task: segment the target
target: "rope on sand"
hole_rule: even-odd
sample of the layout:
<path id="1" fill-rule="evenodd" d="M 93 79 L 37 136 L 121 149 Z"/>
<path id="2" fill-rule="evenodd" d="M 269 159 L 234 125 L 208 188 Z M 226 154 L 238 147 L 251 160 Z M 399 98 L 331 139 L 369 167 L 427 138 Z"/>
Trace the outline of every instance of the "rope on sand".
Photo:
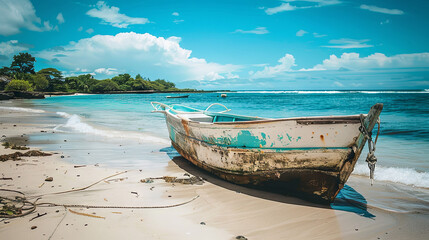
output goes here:
<path id="1" fill-rule="evenodd" d="M 22 195 L 22 197 L 15 196 L 15 200 L 11 198 L 0 196 L 0 203 L 6 206 L 7 202 L 15 204 L 8 204 L 13 206 L 13 211 L 6 214 L 0 214 L 0 218 L 13 218 L 22 217 L 27 215 L 35 211 L 37 206 L 43 207 L 47 207 L 62 206 L 66 208 L 105 208 L 128 209 L 150 209 L 169 208 L 181 206 L 189 203 L 197 199 L 200 196 L 198 195 L 187 201 L 181 203 L 169 205 L 149 206 L 113 206 L 93 205 L 71 204 L 62 204 L 46 202 L 44 203 L 36 203 L 42 196 L 67 193 L 80 191 L 85 190 L 99 183 L 108 179 L 127 172 L 129 171 L 124 171 L 109 176 L 104 178 L 85 187 L 65 191 L 43 194 L 38 195 L 34 196 L 30 196 L 29 198 L 38 198 L 33 202 L 28 201 L 24 193 L 16 190 L 6 189 L 0 189 L 0 191 L 14 192 Z M 16 204 L 21 204 L 21 207 L 16 207 Z M 27 205 L 31 206 L 27 208 L 23 208 Z"/>

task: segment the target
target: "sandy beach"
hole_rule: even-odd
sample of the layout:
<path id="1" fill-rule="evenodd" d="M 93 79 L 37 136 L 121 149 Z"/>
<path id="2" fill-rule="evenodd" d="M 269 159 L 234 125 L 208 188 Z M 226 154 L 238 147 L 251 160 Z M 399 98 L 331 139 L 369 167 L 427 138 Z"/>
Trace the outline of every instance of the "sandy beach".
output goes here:
<path id="1" fill-rule="evenodd" d="M 316 204 L 295 198 L 234 185 L 216 178 L 196 168 L 180 157 L 174 157 L 164 169 L 115 169 L 96 164 L 74 165 L 72 157 L 65 155 L 59 149 L 50 156 L 21 157 L 21 160 L 0 162 L 0 195 L 8 197 L 23 196 L 18 193 L 3 190 L 12 190 L 22 192 L 28 201 L 37 204 L 36 209 L 26 216 L 14 218 L 0 218 L 0 239 L 197 239 L 427 239 L 429 219 L 428 213 L 408 212 L 401 213 L 369 207 L 365 210 L 374 217 L 369 217 L 352 211 L 336 210 L 328 206 Z M 53 134 L 51 125 L 29 124 L 21 119 L 38 117 L 37 113 L 13 111 L 0 108 L 0 135 L 2 142 L 10 142 L 21 146 L 27 145 L 28 135 L 35 133 Z M 165 176 L 186 179 L 194 176 L 203 180 L 188 184 L 166 181 Z M 14 150 L 0 146 L 0 155 L 33 150 Z M 354 188 L 358 188 L 359 179 L 349 179 Z M 51 176 L 53 181 L 45 181 Z"/>

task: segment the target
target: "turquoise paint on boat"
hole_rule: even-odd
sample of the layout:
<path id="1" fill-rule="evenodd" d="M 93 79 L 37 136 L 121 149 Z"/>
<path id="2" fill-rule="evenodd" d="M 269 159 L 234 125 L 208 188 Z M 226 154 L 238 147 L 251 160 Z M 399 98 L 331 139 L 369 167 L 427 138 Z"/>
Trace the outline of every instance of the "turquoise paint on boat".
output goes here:
<path id="1" fill-rule="evenodd" d="M 253 135 L 250 131 L 246 130 L 241 130 L 238 134 L 236 138 L 231 139 L 231 145 L 239 147 L 241 146 L 248 147 L 255 147 L 255 148 L 266 145 L 266 140 L 264 139 L 260 139 L 256 136 Z"/>
<path id="2" fill-rule="evenodd" d="M 262 146 L 264 147 L 266 144 L 266 134 L 262 133 L 261 134 L 261 138 L 252 134 L 250 131 L 246 130 L 241 130 L 237 135 L 236 137 L 229 136 L 225 136 L 216 138 L 213 136 L 205 137 L 207 136 L 202 136 L 202 140 L 205 142 L 212 144 L 216 144 L 222 146 L 233 147 L 237 147 L 235 148 L 241 147 L 258 148 Z M 274 143 L 272 143 L 271 146 L 272 147 Z"/>
<path id="3" fill-rule="evenodd" d="M 301 138 L 300 135 L 296 140 L 297 143 Z"/>
<path id="4" fill-rule="evenodd" d="M 292 137 L 287 133 L 286 134 L 287 136 L 289 141 L 292 141 Z"/>

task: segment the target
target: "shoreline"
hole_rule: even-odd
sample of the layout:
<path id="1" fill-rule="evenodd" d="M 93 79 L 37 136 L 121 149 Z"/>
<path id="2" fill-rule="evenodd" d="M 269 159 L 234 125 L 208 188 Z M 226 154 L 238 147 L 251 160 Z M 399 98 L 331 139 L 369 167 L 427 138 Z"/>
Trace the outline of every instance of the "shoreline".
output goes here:
<path id="1" fill-rule="evenodd" d="M 95 238 L 115 239 L 119 238 L 170 239 L 236 239 L 239 235 L 249 239 L 360 239 L 365 238 L 378 239 L 424 239 L 429 232 L 426 227 L 429 222 L 428 214 L 396 213 L 371 208 L 367 210 L 376 217 L 364 217 L 354 212 L 334 209 L 295 198 L 234 185 L 216 178 L 196 168 L 180 157 L 171 160 L 164 169 L 135 169 L 103 181 L 85 190 L 61 194 L 45 195 L 37 202 L 50 202 L 64 204 L 132 206 L 159 206 L 174 205 L 193 200 L 183 205 L 169 208 L 145 209 L 107 209 L 76 207 L 38 207 L 35 212 L 24 217 L 4 220 L 0 223 L 0 235 L 8 239 L 58 239 Z M 10 178 L 14 180 L 0 180 L 0 188 L 22 191 L 27 197 L 48 193 L 82 188 L 123 170 L 115 169 L 93 164 L 76 167 L 69 158 L 61 158 L 62 153 L 41 157 L 25 157 L 20 161 L 12 161 L 0 162 L 0 168 L 4 178 Z M 5 135 L 7 139 L 21 140 L 20 144 L 25 144 L 28 138 L 31 146 L 31 134 L 38 133 L 52 127 L 48 125 L 21 123 L 20 119 L 38 117 L 38 113 L 24 112 L 10 112 L 0 108 L 0 136 Z M 176 183 L 168 183 L 161 179 L 155 179 L 150 183 L 141 183 L 142 179 L 166 176 L 186 178 L 185 174 L 204 178 L 204 183 L 191 185 Z M 0 155 L 8 154 L 14 151 L 28 151 L 6 149 L 0 145 Z M 99 218 L 76 214 L 71 211 L 102 217 Z M 31 221 L 31 218 L 43 213 L 48 213 Z M 53 177 L 53 182 L 45 182 L 46 177 Z M 33 231 L 31 226 L 38 226 Z"/>
<path id="2" fill-rule="evenodd" d="M 12 91 L 8 92 L 4 91 L 0 91 L 0 100 L 25 99 L 38 99 L 54 96 L 61 96 L 84 95 L 107 94 L 143 94 L 166 93 L 190 93 L 188 94 L 197 93 L 207 93 L 226 92 L 228 93 L 236 91 L 226 90 L 199 90 L 191 91 L 187 90 L 181 91 L 169 91 L 147 90 L 136 90 L 134 91 L 121 91 L 99 92 L 90 93 L 70 92 L 40 92 Z"/>

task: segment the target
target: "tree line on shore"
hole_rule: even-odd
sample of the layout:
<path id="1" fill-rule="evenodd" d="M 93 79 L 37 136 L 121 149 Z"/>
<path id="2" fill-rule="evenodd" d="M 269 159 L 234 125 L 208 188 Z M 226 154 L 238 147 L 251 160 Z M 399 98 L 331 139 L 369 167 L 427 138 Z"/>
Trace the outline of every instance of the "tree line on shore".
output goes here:
<path id="1" fill-rule="evenodd" d="M 130 74 L 120 74 L 110 79 L 98 80 L 94 78 L 91 74 L 85 74 L 77 76 L 63 77 L 62 72 L 54 68 L 48 68 L 42 69 L 36 72 L 34 68 L 34 64 L 36 60 L 30 53 L 19 53 L 13 57 L 10 67 L 6 67 L 0 68 L 0 90 L 9 91 L 28 91 L 51 92 L 71 92 L 94 93 L 100 93 L 116 91 L 132 91 L 143 90 L 166 91 L 196 91 L 193 89 L 180 89 L 176 88 L 174 83 L 161 79 L 157 79 L 153 81 L 148 78 L 143 77 L 138 73 L 133 79 Z"/>

